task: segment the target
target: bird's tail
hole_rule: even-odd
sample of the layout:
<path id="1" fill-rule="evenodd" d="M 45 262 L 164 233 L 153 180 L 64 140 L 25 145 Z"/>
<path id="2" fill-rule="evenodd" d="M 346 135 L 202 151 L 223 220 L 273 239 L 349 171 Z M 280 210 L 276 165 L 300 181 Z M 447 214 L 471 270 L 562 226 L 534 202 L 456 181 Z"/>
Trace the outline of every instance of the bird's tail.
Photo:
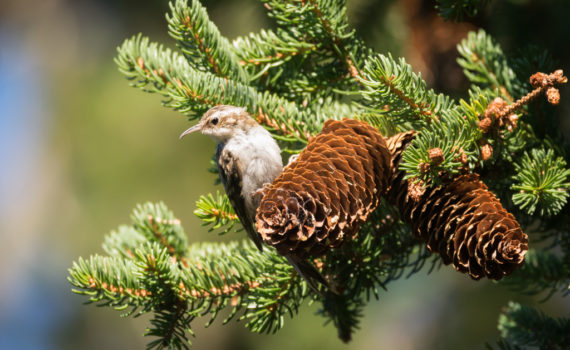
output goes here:
<path id="1" fill-rule="evenodd" d="M 245 220 L 241 221 L 242 225 L 246 232 L 248 236 L 254 243 L 258 249 L 259 251 L 263 251 L 263 241 L 261 235 L 257 232 L 252 223 L 253 222 L 250 218 L 249 220 Z"/>
<path id="2" fill-rule="evenodd" d="M 329 290 L 338 295 L 337 289 L 326 280 L 313 264 L 308 261 L 304 259 L 299 258 L 293 255 L 285 256 L 289 262 L 295 269 L 299 274 L 307 283 L 310 288 L 317 294 L 322 295 L 322 292 L 318 289 L 318 284 L 322 285 Z"/>

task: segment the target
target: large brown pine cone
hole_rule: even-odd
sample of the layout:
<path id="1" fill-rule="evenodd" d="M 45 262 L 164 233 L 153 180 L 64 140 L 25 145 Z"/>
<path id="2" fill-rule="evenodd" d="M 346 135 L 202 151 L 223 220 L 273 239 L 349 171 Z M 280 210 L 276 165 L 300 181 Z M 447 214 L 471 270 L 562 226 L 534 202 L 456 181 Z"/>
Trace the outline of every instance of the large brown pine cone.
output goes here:
<path id="1" fill-rule="evenodd" d="M 310 140 L 308 146 L 301 153 L 296 161 L 286 167 L 283 172 L 264 193 L 257 211 L 256 220 L 257 229 L 266 243 L 275 247 L 281 255 L 294 255 L 301 258 L 320 255 L 332 247 L 337 247 L 347 240 L 354 238 L 360 226 L 379 203 L 379 198 L 387 189 L 390 170 L 390 155 L 384 139 L 377 130 L 364 122 L 348 119 L 340 121 L 330 120 L 326 122 L 320 134 Z"/>
<path id="2" fill-rule="evenodd" d="M 412 132 L 395 135 L 387 140 L 387 144 L 392 154 L 392 165 L 391 186 L 386 198 L 399 208 L 403 220 L 411 224 L 413 234 L 424 241 L 430 251 L 439 253 L 445 265 L 452 263 L 457 270 L 468 274 L 472 278 L 477 280 L 484 277 L 497 280 L 509 274 L 523 264 L 528 247 L 528 237 L 522 231 L 514 216 L 506 211 L 496 197 L 475 174 L 461 175 L 442 185 L 434 188 L 430 187 L 417 199 L 412 199 L 408 194 L 408 184 L 404 177 L 404 173 L 398 169 L 402 153 L 414 137 Z"/>

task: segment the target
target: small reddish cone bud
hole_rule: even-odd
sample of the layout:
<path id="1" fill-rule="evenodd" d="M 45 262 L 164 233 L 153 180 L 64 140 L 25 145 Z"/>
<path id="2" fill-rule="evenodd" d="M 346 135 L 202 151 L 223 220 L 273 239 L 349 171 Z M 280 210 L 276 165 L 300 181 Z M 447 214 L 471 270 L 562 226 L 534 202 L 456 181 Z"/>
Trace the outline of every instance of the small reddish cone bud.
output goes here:
<path id="1" fill-rule="evenodd" d="M 504 118 L 499 118 L 498 120 L 497 118 L 497 123 L 499 128 L 503 127 L 504 123 L 505 125 Z"/>
<path id="2" fill-rule="evenodd" d="M 529 80 L 531 85 L 535 88 L 540 87 L 542 87 L 548 85 L 548 76 L 545 74 L 541 72 L 537 72 L 531 76 Z"/>
<path id="3" fill-rule="evenodd" d="M 494 117 L 504 108 L 508 106 L 507 102 L 502 99 L 503 98 L 497 97 L 488 105 L 488 106 L 485 112 L 485 116 L 486 118 L 490 118 Z"/>
<path id="4" fill-rule="evenodd" d="M 567 83 L 568 79 L 563 74 L 563 70 L 559 69 L 560 70 L 557 70 L 552 74 L 554 83 L 562 84 Z"/>
<path id="5" fill-rule="evenodd" d="M 408 181 L 408 194 L 412 200 L 416 202 L 420 200 L 423 194 L 425 193 L 426 189 L 424 185 L 424 181 L 420 180 L 416 182 L 412 181 Z"/>
<path id="6" fill-rule="evenodd" d="M 464 165 L 467 164 L 468 161 L 467 156 L 463 148 L 457 148 L 455 145 L 452 149 L 452 153 L 453 151 L 455 155 L 454 160 L 459 161 Z"/>
<path id="7" fill-rule="evenodd" d="M 485 118 L 479 121 L 478 124 L 479 129 L 484 133 L 487 133 L 489 130 L 491 126 L 492 122 L 490 118 L 489 117 L 485 117 Z"/>
<path id="8" fill-rule="evenodd" d="M 514 128 L 516 128 L 517 124 L 517 122 L 519 118 L 518 114 L 514 113 L 508 116 L 508 118 L 509 124 Z"/>
<path id="9" fill-rule="evenodd" d="M 437 166 L 444 162 L 444 157 L 443 152 L 441 148 L 432 148 L 428 150 L 428 154 L 431 162 L 430 164 L 433 166 Z"/>
<path id="10" fill-rule="evenodd" d="M 137 60 L 137 64 L 139 67 L 139 68 L 144 70 L 145 69 L 144 62 L 143 58 L 142 57 L 138 57 Z"/>
<path id="11" fill-rule="evenodd" d="M 431 168 L 429 163 L 423 162 L 422 162 L 418 164 L 418 171 L 423 174 L 429 172 L 430 168 Z"/>
<path id="12" fill-rule="evenodd" d="M 493 152 L 493 148 L 492 147 L 490 144 L 486 144 L 481 147 L 481 154 L 483 161 L 485 161 L 489 160 L 492 156 Z"/>
<path id="13" fill-rule="evenodd" d="M 460 160 L 463 165 L 464 163 L 464 165 L 468 163 L 468 158 L 464 150 L 461 147 L 460 151 L 460 155 L 459 160 Z"/>
<path id="14" fill-rule="evenodd" d="M 560 94 L 558 89 L 554 87 L 550 87 L 546 90 L 546 94 L 548 102 L 553 105 L 558 105 L 558 104 L 560 100 Z"/>

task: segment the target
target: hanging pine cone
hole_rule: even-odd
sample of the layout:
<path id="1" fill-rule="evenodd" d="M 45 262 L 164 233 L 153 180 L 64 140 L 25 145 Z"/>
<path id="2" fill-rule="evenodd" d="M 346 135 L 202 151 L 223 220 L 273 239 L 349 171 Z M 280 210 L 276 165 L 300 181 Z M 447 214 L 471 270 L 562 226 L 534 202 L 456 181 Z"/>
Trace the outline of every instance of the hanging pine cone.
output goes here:
<path id="1" fill-rule="evenodd" d="M 407 182 L 404 178 L 404 172 L 398 169 L 402 153 L 413 138 L 413 133 L 409 132 L 396 135 L 386 140 L 388 147 L 392 154 L 391 166 L 394 171 L 391 176 L 391 186 L 387 195 L 388 200 L 398 206 L 403 220 L 411 224 L 413 234 L 424 241 L 430 251 L 439 253 L 445 264 L 453 264 L 457 270 L 466 273 L 475 280 L 485 277 L 498 280 L 507 275 L 523 264 L 528 247 L 528 237 L 522 231 L 514 216 L 506 211 L 493 193 L 487 190 L 487 186 L 481 182 L 475 174 L 459 176 L 447 183 L 434 188 L 428 187 L 423 195 L 416 201 L 409 198 Z"/>
<path id="2" fill-rule="evenodd" d="M 256 228 L 266 243 L 273 246 L 283 255 L 294 255 L 300 258 L 319 255 L 332 247 L 337 247 L 347 240 L 354 238 L 360 226 L 377 206 L 388 184 L 390 154 L 385 141 L 378 131 L 366 123 L 348 119 L 340 121 L 330 120 L 326 122 L 320 134 L 310 140 L 308 145 L 294 162 L 286 167 L 283 172 L 263 194 L 256 216 Z"/>

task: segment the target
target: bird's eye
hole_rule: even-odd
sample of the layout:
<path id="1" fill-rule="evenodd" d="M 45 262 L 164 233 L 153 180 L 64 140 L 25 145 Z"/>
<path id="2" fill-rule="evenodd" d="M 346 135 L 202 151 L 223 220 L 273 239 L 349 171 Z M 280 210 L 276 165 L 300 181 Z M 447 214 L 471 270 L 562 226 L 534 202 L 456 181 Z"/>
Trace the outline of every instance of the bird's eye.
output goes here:
<path id="1" fill-rule="evenodd" d="M 214 125 L 217 125 L 219 121 L 219 118 L 217 117 L 215 117 L 211 119 L 211 123 Z"/>

